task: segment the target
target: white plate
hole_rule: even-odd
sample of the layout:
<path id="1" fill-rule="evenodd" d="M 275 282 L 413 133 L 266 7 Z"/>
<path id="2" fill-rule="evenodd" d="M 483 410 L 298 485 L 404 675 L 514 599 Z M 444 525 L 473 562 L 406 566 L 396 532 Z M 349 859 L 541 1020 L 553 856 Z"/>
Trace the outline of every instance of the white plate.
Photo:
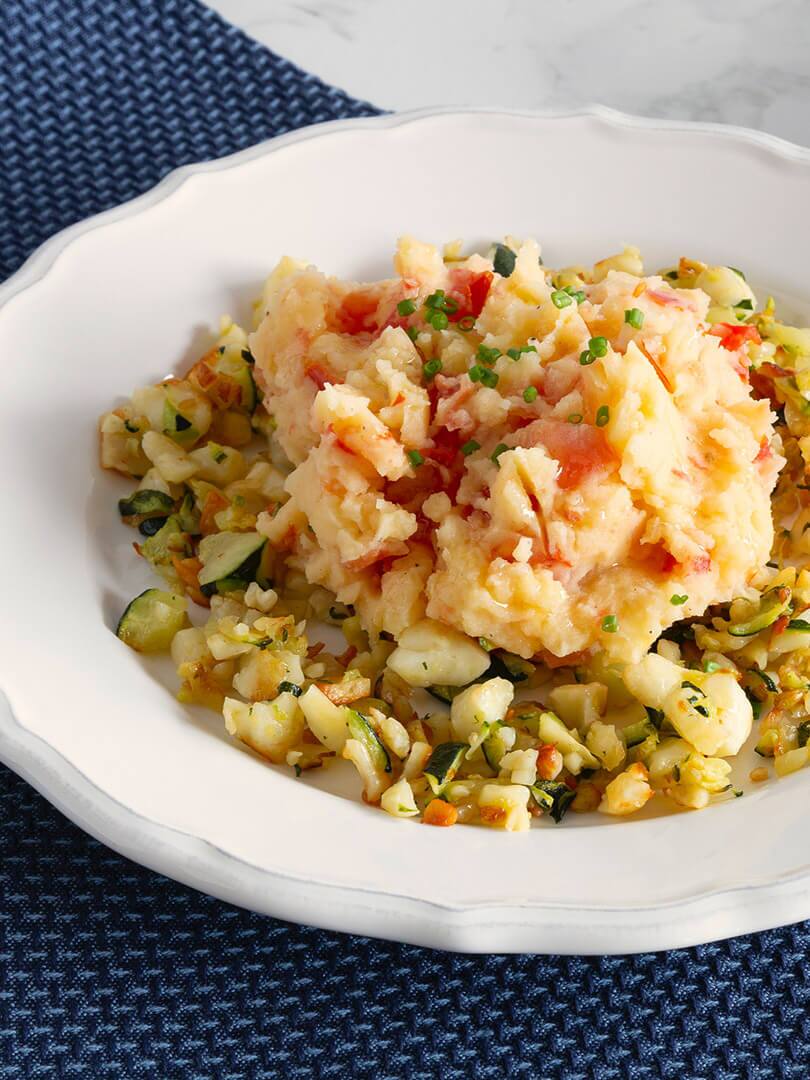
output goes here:
<path id="1" fill-rule="evenodd" d="M 234 903 L 296 921 L 427 945 L 473 951 L 623 952 L 681 946 L 810 917 L 810 867 L 806 822 L 810 774 L 798 774 L 701 813 L 599 825 L 581 818 L 514 837 L 476 828 L 432 829 L 393 820 L 351 799 L 327 793 L 230 745 L 217 715 L 182 708 L 167 690 L 175 682 L 166 662 L 143 662 L 110 632 L 125 602 L 150 580 L 130 550 L 132 534 L 116 521 L 115 500 L 126 486 L 95 467 L 95 418 L 115 398 L 198 355 L 206 328 L 225 310 L 241 318 L 268 269 L 285 252 L 304 256 L 330 272 L 359 277 L 385 272 L 398 233 L 484 242 L 507 233 L 537 235 L 551 264 L 600 258 L 626 241 L 640 244 L 651 268 L 687 255 L 741 267 L 783 297 L 799 293 L 810 245 L 810 153 L 771 138 L 737 130 L 641 121 L 597 109 L 568 117 L 438 112 L 341 122 L 299 132 L 217 163 L 178 171 L 147 196 L 63 233 L 45 246 L 0 292 L 0 349 L 3 359 L 0 438 L 5 513 L 2 536 L 4 616 L 0 630 L 1 683 L 10 705 L 0 721 L 0 755 L 83 828 L 139 862 Z"/>

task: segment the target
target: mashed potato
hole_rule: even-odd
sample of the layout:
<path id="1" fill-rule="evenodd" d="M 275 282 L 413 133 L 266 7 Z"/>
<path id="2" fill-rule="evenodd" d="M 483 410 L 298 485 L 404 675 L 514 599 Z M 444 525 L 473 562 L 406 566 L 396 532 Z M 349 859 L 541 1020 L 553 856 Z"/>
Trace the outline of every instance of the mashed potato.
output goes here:
<path id="1" fill-rule="evenodd" d="M 492 261 L 479 255 L 447 263 L 435 248 L 406 237 L 398 246 L 393 279 L 363 286 L 328 278 L 313 268 L 284 259 L 266 284 L 259 327 L 249 340 L 257 377 L 280 444 L 294 467 L 285 484 L 289 499 L 259 517 L 257 528 L 314 584 L 324 586 L 357 611 L 367 630 L 398 635 L 425 616 L 520 655 L 570 663 L 587 650 L 604 650 L 610 658 L 637 663 L 665 628 L 714 604 L 752 594 L 751 579 L 768 559 L 773 539 L 770 496 L 782 464 L 768 401 L 752 398 L 744 356 L 752 335 L 709 319 L 710 296 L 700 287 L 682 288 L 676 277 L 646 276 L 634 248 L 586 273 L 544 268 L 536 242 L 525 241 L 497 274 Z"/>

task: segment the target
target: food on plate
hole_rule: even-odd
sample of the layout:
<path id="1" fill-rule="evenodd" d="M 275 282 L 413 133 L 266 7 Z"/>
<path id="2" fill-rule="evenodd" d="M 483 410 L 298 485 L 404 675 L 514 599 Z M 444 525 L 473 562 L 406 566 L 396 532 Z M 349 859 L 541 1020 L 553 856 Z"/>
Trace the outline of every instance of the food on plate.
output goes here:
<path id="1" fill-rule="evenodd" d="M 692 810 L 737 794 L 730 767 L 760 720 L 756 751 L 783 776 L 810 760 L 810 591 L 806 465 L 810 456 L 810 332 L 777 321 L 772 300 L 761 307 L 740 270 L 683 259 L 673 268 L 647 275 L 635 247 L 588 267 L 547 268 L 536 242 L 507 239 L 482 256 L 404 238 L 395 253 L 395 277 L 369 285 L 343 281 L 285 257 L 272 272 L 257 303 L 252 334 L 225 318 L 211 349 L 182 376 L 142 389 L 100 421 L 101 464 L 139 482 L 119 503 L 120 517 L 142 534 L 135 546 L 172 591 L 149 590 L 133 601 L 119 623 L 118 637 L 142 652 L 170 647 L 181 681 L 180 700 L 222 710 L 228 732 L 264 757 L 300 772 L 345 758 L 360 775 L 364 799 L 390 814 L 444 827 L 467 821 L 518 832 L 542 814 L 559 822 L 569 810 L 628 816 L 655 799 Z M 203 626 L 189 625 L 184 595 L 210 614 Z M 343 646 L 329 649 L 313 624 L 334 637 L 342 630 Z"/>

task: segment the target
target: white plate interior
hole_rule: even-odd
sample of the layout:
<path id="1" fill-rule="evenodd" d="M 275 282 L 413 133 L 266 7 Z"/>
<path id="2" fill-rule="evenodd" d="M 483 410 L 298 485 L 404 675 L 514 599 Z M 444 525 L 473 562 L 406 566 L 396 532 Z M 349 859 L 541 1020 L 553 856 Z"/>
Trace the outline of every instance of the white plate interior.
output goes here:
<path id="1" fill-rule="evenodd" d="M 805 809 L 810 778 L 800 774 L 699 814 L 682 813 L 631 822 L 578 820 L 514 837 L 481 829 L 424 829 L 320 790 L 332 776 L 305 783 L 233 745 L 216 714 L 178 705 L 169 661 L 141 661 L 110 633 L 126 601 L 153 579 L 131 550 L 132 533 L 118 522 L 114 502 L 128 487 L 96 468 L 95 419 L 111 402 L 194 359 L 221 312 L 243 319 L 264 276 L 283 253 L 306 258 L 328 272 L 359 278 L 387 274 L 397 235 L 409 232 L 437 243 L 460 236 L 473 246 L 509 234 L 537 236 L 550 265 L 593 260 L 636 242 L 651 270 L 686 255 L 745 268 L 751 281 L 786 299 L 791 316 L 810 316 L 801 293 L 810 228 L 809 155 L 766 137 L 642 124 L 601 111 L 562 119 L 475 112 L 343 122 L 279 141 L 170 182 L 137 205 L 85 225 L 40 254 L 3 290 L 0 341 L 5 362 L 0 427 L 7 505 L 15 507 L 4 528 L 7 615 L 0 628 L 0 679 L 19 728 L 0 751 L 75 815 L 84 799 L 84 825 L 148 863 L 136 842 L 155 824 L 166 829 L 160 869 L 243 903 L 284 915 L 281 880 L 312 902 L 305 917 L 325 925 L 465 948 L 606 951 L 661 947 L 751 929 L 810 914 L 810 900 L 796 900 L 807 871 Z M 200 870 L 190 874 L 175 833 L 206 842 Z M 47 747 L 75 769 L 68 796 L 55 791 L 69 770 L 54 758 L 47 775 L 39 747 Z M 761 890 L 789 881 L 790 902 L 763 904 Z M 248 890 L 249 867 L 263 875 L 264 892 Z M 99 821 L 123 814 L 114 837 Z M 225 858 L 233 887 L 223 888 L 219 858 Z M 334 782 L 346 797 L 345 773 Z M 329 901 L 312 898 L 328 885 Z"/>

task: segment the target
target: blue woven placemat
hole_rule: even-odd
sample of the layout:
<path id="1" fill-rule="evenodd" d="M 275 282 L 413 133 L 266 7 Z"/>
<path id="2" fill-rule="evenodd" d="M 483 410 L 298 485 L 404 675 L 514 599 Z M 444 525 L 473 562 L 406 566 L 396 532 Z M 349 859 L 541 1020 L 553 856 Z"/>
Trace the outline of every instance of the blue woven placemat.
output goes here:
<path id="1" fill-rule="evenodd" d="M 298 928 L 235 909 L 131 864 L 77 830 L 15 775 L 0 766 L 0 1078 L 212 1078 L 234 1080 L 252 1077 L 412 1080 L 524 1077 L 528 1080 L 755 1080 L 810 1077 L 809 991 L 805 966 L 810 924 L 665 955 L 604 958 L 466 957 Z M 59 228 L 144 191 L 177 164 L 220 156 L 305 123 L 375 112 L 266 51 L 193 0 L 0 0 L 0 279 L 15 269 L 33 248 Z"/>

